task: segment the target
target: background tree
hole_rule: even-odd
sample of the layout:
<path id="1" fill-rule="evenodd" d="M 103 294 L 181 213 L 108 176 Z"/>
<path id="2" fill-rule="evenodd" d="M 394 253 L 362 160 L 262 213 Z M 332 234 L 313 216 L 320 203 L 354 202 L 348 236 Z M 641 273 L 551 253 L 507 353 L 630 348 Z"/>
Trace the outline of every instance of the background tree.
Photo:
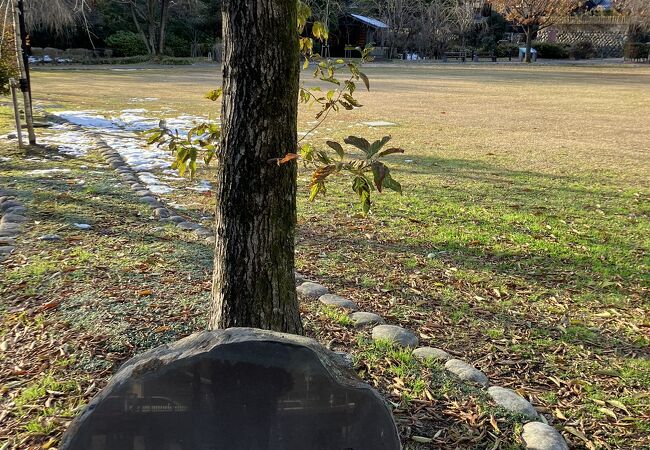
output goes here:
<path id="1" fill-rule="evenodd" d="M 474 2 L 470 2 L 469 0 L 451 0 L 447 8 L 448 13 L 453 29 L 460 39 L 461 47 L 464 51 L 466 43 L 466 38 L 469 31 L 473 29 L 475 24 L 475 11 Z"/>
<path id="2" fill-rule="evenodd" d="M 80 19 L 86 21 L 86 15 L 89 11 L 90 5 L 89 1 L 81 0 L 30 0 L 25 2 L 25 19 L 27 27 L 31 30 L 40 29 L 48 29 L 60 34 L 67 29 L 76 25 Z M 4 0 L 9 4 L 13 0 Z"/>
<path id="3" fill-rule="evenodd" d="M 418 3 L 417 22 L 417 27 L 418 31 L 415 37 L 420 54 L 432 57 L 441 57 L 447 49 L 450 41 L 454 35 L 451 19 L 448 6 L 450 0 L 422 0 Z"/>
<path id="4" fill-rule="evenodd" d="M 582 0 L 490 0 L 495 8 L 500 12 L 509 20 L 521 26 L 524 32 L 526 39 L 526 49 L 525 62 L 531 62 L 531 54 L 532 40 L 537 32 L 554 24 L 558 17 L 566 16 L 584 3 Z"/>
<path id="5" fill-rule="evenodd" d="M 404 51 L 417 31 L 417 14 L 419 10 L 419 2 L 415 0 L 360 0 L 357 4 L 357 9 L 363 14 L 377 18 L 386 23 L 389 27 L 387 38 L 389 49 L 388 54 L 389 58 L 394 57 L 396 53 Z"/>
<path id="6" fill-rule="evenodd" d="M 627 36 L 629 42 L 641 42 L 645 40 L 650 32 L 650 0 L 615 0 L 614 7 L 621 13 L 629 17 L 630 21 Z"/>

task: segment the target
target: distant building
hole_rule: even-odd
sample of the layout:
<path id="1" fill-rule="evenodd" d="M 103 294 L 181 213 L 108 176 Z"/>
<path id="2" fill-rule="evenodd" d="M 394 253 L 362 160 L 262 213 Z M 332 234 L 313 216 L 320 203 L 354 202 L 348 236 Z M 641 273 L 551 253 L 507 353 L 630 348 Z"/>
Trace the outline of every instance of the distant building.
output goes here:
<path id="1" fill-rule="evenodd" d="M 375 48 L 374 55 L 378 57 L 385 56 L 385 48 L 386 34 L 389 28 L 387 24 L 377 19 L 357 14 L 346 14 L 340 16 L 338 20 L 338 26 L 334 31 L 330 31 L 328 46 L 322 50 L 322 54 L 337 57 L 359 57 L 359 52 L 354 48 L 359 48 L 363 49 L 367 44 L 372 44 Z"/>

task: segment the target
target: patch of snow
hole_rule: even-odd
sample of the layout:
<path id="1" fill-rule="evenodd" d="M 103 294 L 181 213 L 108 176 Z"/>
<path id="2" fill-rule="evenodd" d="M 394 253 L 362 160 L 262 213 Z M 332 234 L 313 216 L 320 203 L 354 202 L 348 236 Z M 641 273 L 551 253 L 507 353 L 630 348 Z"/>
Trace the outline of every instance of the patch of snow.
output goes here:
<path id="1" fill-rule="evenodd" d="M 55 114 L 73 124 L 88 128 L 115 129 L 119 128 L 110 120 L 103 116 L 96 114 L 96 111 L 62 111 Z"/>
<path id="2" fill-rule="evenodd" d="M 151 97 L 142 98 L 134 97 L 135 98 L 131 98 L 129 101 L 133 103 L 142 102 L 156 101 L 160 99 L 159 98 Z"/>
<path id="3" fill-rule="evenodd" d="M 211 190 L 212 186 L 210 182 L 206 180 L 202 180 L 195 186 L 190 187 L 187 189 L 193 190 L 199 192 L 207 192 Z"/>
<path id="4" fill-rule="evenodd" d="M 93 227 L 89 224 L 81 223 L 74 223 L 74 226 L 79 229 L 84 230 L 88 230 L 92 228 Z"/>
<path id="5" fill-rule="evenodd" d="M 149 172 L 140 172 L 138 175 L 140 179 L 152 193 L 158 194 L 162 194 L 172 192 L 174 189 L 162 182 L 153 174 Z"/>
<path id="6" fill-rule="evenodd" d="M 166 169 L 161 172 L 166 175 L 168 176 L 165 178 L 172 179 L 182 179 L 184 178 L 178 175 L 178 171 L 174 169 Z"/>
<path id="7" fill-rule="evenodd" d="M 134 109 L 125 109 L 120 112 L 124 113 L 144 113 L 148 112 L 148 110 L 143 108 L 138 108 Z"/>
<path id="8" fill-rule="evenodd" d="M 54 169 L 45 169 L 33 170 L 27 173 L 31 175 L 46 175 L 56 173 L 68 173 L 72 171 L 69 169 L 52 168 Z"/>
<path id="9" fill-rule="evenodd" d="M 58 131 L 62 131 L 57 133 L 49 134 L 42 136 L 41 140 L 43 143 L 57 147 L 58 152 L 69 156 L 78 157 L 85 156 L 90 146 L 94 145 L 94 141 L 85 133 L 81 131 L 72 130 L 69 124 L 64 124 L 62 125 L 55 125 L 51 127 L 51 130 Z"/>
<path id="10" fill-rule="evenodd" d="M 60 117 L 83 129 L 101 134 L 106 144 L 118 152 L 127 164 L 138 173 L 140 179 L 152 193 L 159 194 L 168 193 L 175 190 L 153 173 L 158 171 L 165 175 L 164 179 L 182 180 L 177 171 L 170 168 L 174 159 L 169 152 L 154 145 L 148 145 L 138 132 L 158 127 L 159 123 L 159 118 L 144 116 L 148 111 L 143 108 L 124 109 L 112 116 L 102 115 L 95 111 L 65 111 L 58 113 Z M 167 127 L 178 132 L 182 136 L 198 123 L 205 121 L 205 117 L 189 115 L 185 114 L 166 120 Z M 66 150 L 72 152 L 79 149 L 73 147 L 74 141 L 79 141 L 80 146 L 89 147 L 88 139 L 83 131 L 59 128 L 62 132 L 59 138 L 59 147 L 67 145 Z M 212 187 L 209 182 L 203 181 L 194 186 L 187 188 L 201 192 L 209 191 Z M 148 98 L 146 99 L 130 99 L 134 101 L 152 101 L 158 98 Z M 64 133 L 78 133 L 77 135 Z"/>

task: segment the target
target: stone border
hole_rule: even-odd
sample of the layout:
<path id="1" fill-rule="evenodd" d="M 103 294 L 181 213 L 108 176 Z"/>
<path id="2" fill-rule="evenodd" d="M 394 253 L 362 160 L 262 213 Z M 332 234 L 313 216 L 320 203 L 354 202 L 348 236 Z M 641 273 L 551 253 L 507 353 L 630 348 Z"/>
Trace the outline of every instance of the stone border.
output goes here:
<path id="1" fill-rule="evenodd" d="M 14 251 L 16 237 L 22 232 L 23 224 L 29 220 L 25 217 L 26 209 L 18 199 L 8 191 L 0 190 L 0 264 Z"/>
<path id="2" fill-rule="evenodd" d="M 297 293 L 300 298 L 309 301 L 318 301 L 324 305 L 344 308 L 351 312 L 349 316 L 357 329 L 372 326 L 371 334 L 374 341 L 387 341 L 396 346 L 413 349 L 412 354 L 419 359 L 433 359 L 443 363 L 446 370 L 461 380 L 478 385 L 483 388 L 496 404 L 506 410 L 526 417 L 528 421 L 524 423 L 522 437 L 527 449 L 534 450 L 569 450 L 568 444 L 562 435 L 553 427 L 547 424 L 546 418 L 537 412 L 531 403 L 513 390 L 499 386 L 490 384 L 487 376 L 482 372 L 466 362 L 454 358 L 448 353 L 442 349 L 431 347 L 420 347 L 417 335 L 401 326 L 385 324 L 385 320 L 377 314 L 371 312 L 359 311 L 356 303 L 351 300 L 329 293 L 328 289 L 320 284 L 306 280 L 302 275 L 296 273 Z"/>
<path id="3" fill-rule="evenodd" d="M 139 197 L 139 201 L 148 205 L 152 211 L 153 215 L 161 222 L 172 223 L 179 229 L 185 231 L 193 231 L 198 237 L 205 238 L 205 242 L 209 244 L 214 244 L 214 232 L 198 223 L 190 221 L 185 218 L 164 204 L 162 200 L 149 191 L 138 176 L 137 172 L 130 167 L 119 153 L 105 142 L 100 136 L 94 134 L 99 152 L 104 158 L 109 166 L 113 169 L 124 182 L 128 183 L 134 194 Z"/>

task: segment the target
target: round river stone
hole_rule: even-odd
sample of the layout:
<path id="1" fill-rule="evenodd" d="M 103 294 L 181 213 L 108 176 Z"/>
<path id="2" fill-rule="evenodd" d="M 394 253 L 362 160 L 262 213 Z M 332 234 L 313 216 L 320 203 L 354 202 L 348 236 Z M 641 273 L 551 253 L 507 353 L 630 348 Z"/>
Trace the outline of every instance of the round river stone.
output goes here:
<path id="1" fill-rule="evenodd" d="M 421 347 L 414 350 L 413 353 L 414 356 L 421 359 L 432 359 L 442 361 L 446 361 L 452 359 L 452 356 L 443 350 L 438 348 L 428 347 Z"/>
<path id="2" fill-rule="evenodd" d="M 419 340 L 417 336 L 411 332 L 399 326 L 391 325 L 378 325 L 372 329 L 372 339 L 376 341 L 386 341 L 401 347 L 408 347 L 413 348 L 417 347 Z"/>
<path id="3" fill-rule="evenodd" d="M 533 450 L 568 450 L 569 448 L 565 440 L 555 428 L 540 422 L 531 422 L 524 425 L 522 437 L 526 445 L 526 449 Z"/>
<path id="4" fill-rule="evenodd" d="M 445 367 L 448 371 L 452 373 L 462 380 L 479 384 L 483 386 L 488 386 L 488 379 L 485 374 L 466 362 L 456 359 L 452 359 L 446 362 Z"/>
<path id="5" fill-rule="evenodd" d="M 333 294 L 326 294 L 319 297 L 319 301 L 324 304 L 327 305 L 342 308 L 346 308 L 352 310 L 357 310 L 358 308 L 357 304 L 353 301 Z"/>
<path id="6" fill-rule="evenodd" d="M 539 417 L 537 412 L 533 406 L 524 398 L 512 390 L 498 386 L 493 386 L 488 389 L 488 393 L 498 405 L 512 412 L 524 415 L 533 420 L 538 419 Z"/>
<path id="7" fill-rule="evenodd" d="M 328 289 L 324 286 L 320 284 L 312 282 L 305 282 L 297 287 L 297 292 L 299 296 L 308 299 L 317 299 L 324 295 L 329 293 Z"/>
<path id="8" fill-rule="evenodd" d="M 384 319 L 379 315 L 374 313 L 366 312 L 353 312 L 350 316 L 356 327 L 361 327 L 371 325 L 379 325 L 384 324 Z"/>

